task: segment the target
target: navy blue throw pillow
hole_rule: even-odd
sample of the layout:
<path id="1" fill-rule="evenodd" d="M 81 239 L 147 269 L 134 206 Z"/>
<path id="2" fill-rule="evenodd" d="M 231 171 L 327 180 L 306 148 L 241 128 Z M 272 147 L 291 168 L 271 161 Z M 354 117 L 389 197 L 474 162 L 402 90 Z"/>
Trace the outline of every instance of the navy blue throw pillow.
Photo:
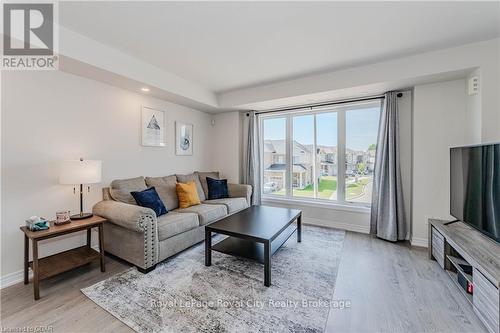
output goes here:
<path id="1" fill-rule="evenodd" d="M 136 191 L 130 192 L 139 206 L 150 208 L 154 210 L 157 216 L 157 217 L 168 213 L 168 211 L 163 203 L 154 187 L 151 187 L 147 189 L 142 191 Z"/>
<path id="2" fill-rule="evenodd" d="M 228 198 L 229 197 L 228 192 L 227 179 L 216 179 L 208 177 L 206 177 L 207 184 L 208 188 L 208 199 L 210 200 L 215 199 Z"/>

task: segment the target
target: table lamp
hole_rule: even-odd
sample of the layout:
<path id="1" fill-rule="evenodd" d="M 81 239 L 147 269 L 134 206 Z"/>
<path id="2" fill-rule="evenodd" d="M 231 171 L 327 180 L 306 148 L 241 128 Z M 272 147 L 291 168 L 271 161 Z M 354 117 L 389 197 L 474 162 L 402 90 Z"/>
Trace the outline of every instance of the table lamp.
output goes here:
<path id="1" fill-rule="evenodd" d="M 80 213 L 71 216 L 71 219 L 75 220 L 88 218 L 94 215 L 91 213 L 83 213 L 83 185 L 86 184 L 101 183 L 102 166 L 102 162 L 98 160 L 83 160 L 82 158 L 79 160 L 73 160 L 63 161 L 60 172 L 59 179 L 59 183 L 62 184 L 80 185 Z"/>

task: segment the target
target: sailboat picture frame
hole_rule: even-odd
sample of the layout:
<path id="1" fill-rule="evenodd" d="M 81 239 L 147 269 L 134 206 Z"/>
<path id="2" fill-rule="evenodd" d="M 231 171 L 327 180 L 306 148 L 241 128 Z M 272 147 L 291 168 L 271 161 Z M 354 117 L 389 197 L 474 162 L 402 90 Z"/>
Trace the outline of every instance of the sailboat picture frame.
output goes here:
<path id="1" fill-rule="evenodd" d="M 142 142 L 142 146 L 164 147 L 166 144 L 165 121 L 165 111 L 158 110 L 143 106 L 141 114 L 141 124 Z"/>

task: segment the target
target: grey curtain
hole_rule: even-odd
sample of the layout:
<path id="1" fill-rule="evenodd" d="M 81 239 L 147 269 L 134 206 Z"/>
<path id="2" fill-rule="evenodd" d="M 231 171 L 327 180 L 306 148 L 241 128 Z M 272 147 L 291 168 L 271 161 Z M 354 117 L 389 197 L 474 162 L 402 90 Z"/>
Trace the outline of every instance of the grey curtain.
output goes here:
<path id="1" fill-rule="evenodd" d="M 253 189 L 252 194 L 252 205 L 260 205 L 261 201 L 260 172 L 260 149 L 258 139 L 258 123 L 257 114 L 253 111 L 248 113 L 248 133 L 246 145 L 245 168 L 243 180 L 245 184 L 251 185 Z"/>
<path id="2" fill-rule="evenodd" d="M 399 127 L 397 97 L 397 92 L 389 92 L 385 94 L 384 103 L 380 118 L 374 174 L 374 182 L 372 198 L 371 215 L 371 233 L 376 235 L 380 238 L 391 241 L 404 240 L 407 232 L 404 210 L 403 192 L 400 165 L 399 142 Z"/>

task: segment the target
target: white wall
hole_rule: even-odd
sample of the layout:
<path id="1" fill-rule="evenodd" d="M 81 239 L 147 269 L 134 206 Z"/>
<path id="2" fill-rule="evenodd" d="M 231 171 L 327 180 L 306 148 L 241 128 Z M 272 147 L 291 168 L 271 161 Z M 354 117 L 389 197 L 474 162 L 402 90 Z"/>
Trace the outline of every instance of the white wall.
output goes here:
<path id="1" fill-rule="evenodd" d="M 416 86 L 414 90 L 413 133 L 413 192 L 412 196 L 413 204 L 413 221 L 412 244 L 426 246 L 428 237 L 427 218 L 432 217 L 447 219 L 452 218 L 449 214 L 449 147 L 464 145 L 474 142 L 474 128 L 470 122 L 472 110 L 467 108 L 466 93 L 466 84 L 465 79 L 445 82 Z"/>
<path id="2" fill-rule="evenodd" d="M 481 65 L 479 67 L 479 76 L 480 82 L 479 91 L 481 122 L 481 142 L 500 142 L 500 39 L 496 39 L 496 44 L 492 44 L 488 50 L 488 54 L 482 54 L 483 58 Z M 477 109 L 473 110 L 477 113 Z"/>
<path id="3" fill-rule="evenodd" d="M 171 100 L 188 105 L 197 105 L 201 107 L 210 109 L 218 106 L 215 94 L 197 83 L 189 81 L 179 76 L 147 63 L 116 49 L 75 32 L 59 25 L 59 46 L 60 61 L 59 68 L 63 71 L 79 73 L 83 76 L 88 76 L 94 79 L 122 85 L 126 87 L 131 85 L 150 86 L 151 92 L 168 96 Z M 120 76 L 120 80 L 116 80 L 114 76 Z"/>
<path id="4" fill-rule="evenodd" d="M 241 128 L 240 116 L 239 112 L 227 112 L 214 115 L 214 138 L 212 146 L 212 169 L 220 171 L 222 177 L 227 178 L 229 182 L 236 183 L 240 183 L 240 171 L 242 160 L 241 152 L 242 138 L 240 134 Z"/>
<path id="5" fill-rule="evenodd" d="M 400 58 L 377 63 L 329 72 L 323 72 L 315 75 L 276 82 L 271 84 L 234 90 L 218 95 L 219 105 L 223 107 L 234 107 L 250 105 L 256 105 L 278 101 L 283 104 L 287 105 L 287 99 L 295 99 L 300 96 L 304 100 L 313 99 L 318 94 L 361 87 L 385 87 L 386 90 L 412 86 L 437 81 L 434 77 L 456 72 L 471 72 L 475 70 L 480 77 L 480 91 L 477 99 L 469 104 L 475 112 L 481 114 L 481 119 L 476 119 L 480 128 L 480 137 L 482 142 L 495 141 L 500 141 L 500 38 L 488 40 L 464 45 Z M 369 88 L 363 88 L 362 91 L 369 91 Z"/>
<path id="6" fill-rule="evenodd" d="M 288 202 L 269 200 L 263 200 L 262 204 L 271 206 L 298 209 L 302 210 L 303 222 L 309 224 L 333 228 L 337 228 L 362 233 L 369 233 L 370 225 L 370 212 L 369 208 L 358 209 L 354 210 L 349 208 L 345 209 L 337 209 L 329 208 L 323 205 L 305 205 L 294 202 Z"/>
<path id="7" fill-rule="evenodd" d="M 470 128 L 473 140 L 470 144 L 477 144 L 482 142 L 483 130 L 482 125 L 481 102 L 481 93 L 473 95 L 468 95 L 467 93 L 466 99 L 467 105 L 466 103 L 469 128 Z M 467 76 L 466 81 L 466 94 L 467 90 L 468 80 L 473 77 L 478 77 L 480 83 L 479 85 L 482 92 L 481 73 L 480 69 L 476 69 Z"/>
<path id="8" fill-rule="evenodd" d="M 112 179 L 140 176 L 156 176 L 211 169 L 212 165 L 211 151 L 213 135 L 211 115 L 94 81 L 58 71 L 2 71 L 2 121 L 1 142 L 2 146 L 1 221 L 1 274 L 3 278 L 22 269 L 23 265 L 23 238 L 19 226 L 23 225 L 25 219 L 33 215 L 54 218 L 57 210 L 70 209 L 73 213 L 78 211 L 78 196 L 74 195 L 72 186 L 58 185 L 58 161 L 80 158 L 103 160 L 103 183 L 92 187 L 91 193 L 85 195 L 85 210 L 90 211 L 93 204 L 101 199 L 101 187 L 109 184 Z M 167 144 L 165 148 L 140 146 L 141 105 L 166 111 L 167 133 Z M 194 156 L 176 156 L 174 152 L 174 124 L 176 120 L 194 124 Z M 70 248 L 83 243 L 83 236 L 43 242 L 39 254 L 44 256 L 64 248 Z"/>

